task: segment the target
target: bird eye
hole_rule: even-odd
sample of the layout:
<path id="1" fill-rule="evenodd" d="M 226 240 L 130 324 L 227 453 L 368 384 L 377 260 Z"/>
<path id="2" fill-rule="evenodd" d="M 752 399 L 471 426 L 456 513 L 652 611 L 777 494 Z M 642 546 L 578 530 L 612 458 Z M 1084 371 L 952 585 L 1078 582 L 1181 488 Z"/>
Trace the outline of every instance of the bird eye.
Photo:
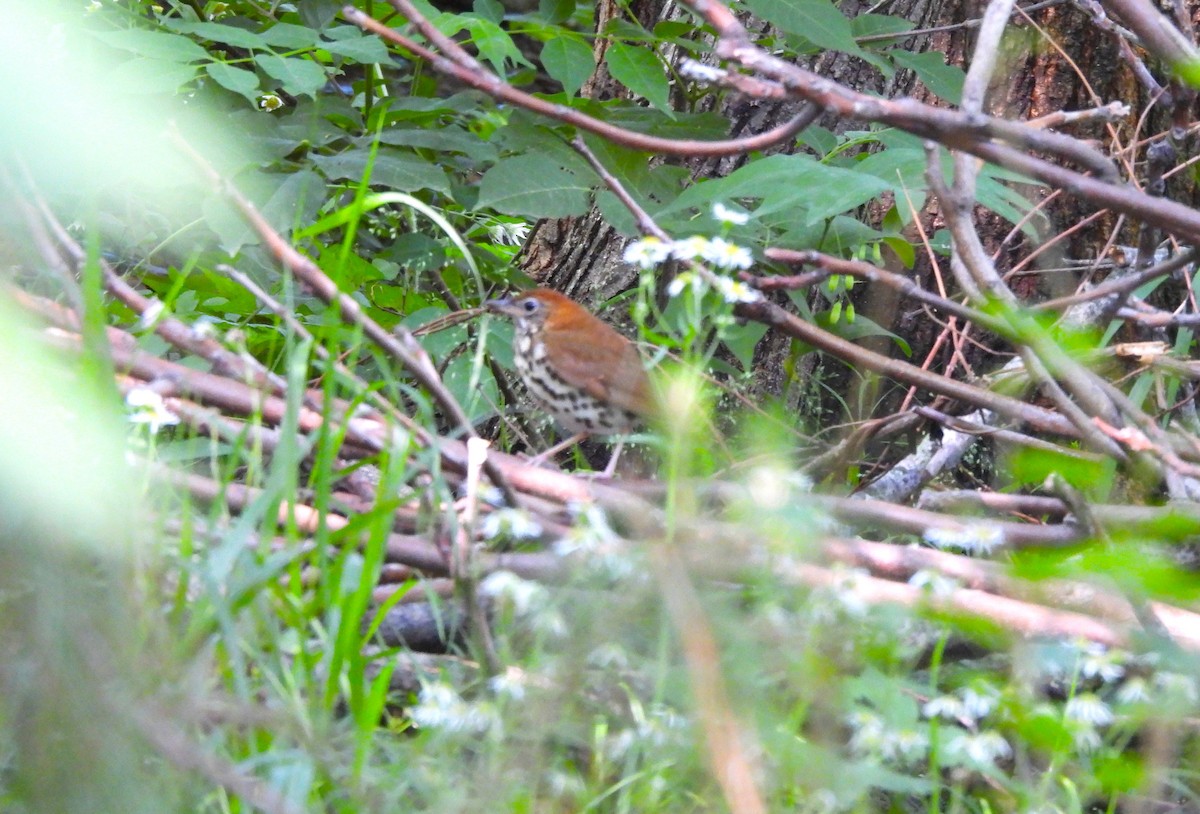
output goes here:
<path id="1" fill-rule="evenodd" d="M 526 314 L 533 314 L 539 309 L 539 302 L 533 298 L 526 298 L 521 304 L 521 305 Z"/>

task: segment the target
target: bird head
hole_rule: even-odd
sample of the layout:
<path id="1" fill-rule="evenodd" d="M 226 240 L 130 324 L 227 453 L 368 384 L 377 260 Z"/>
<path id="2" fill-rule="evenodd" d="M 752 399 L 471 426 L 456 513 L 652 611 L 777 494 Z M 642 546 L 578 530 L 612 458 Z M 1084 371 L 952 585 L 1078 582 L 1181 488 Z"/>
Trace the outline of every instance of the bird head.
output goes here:
<path id="1" fill-rule="evenodd" d="M 485 305 L 488 311 L 509 317 L 519 325 L 530 327 L 540 327 L 556 315 L 560 318 L 568 311 L 581 308 L 568 298 L 554 291 L 547 289 L 534 289 L 525 292 L 487 301 Z"/>

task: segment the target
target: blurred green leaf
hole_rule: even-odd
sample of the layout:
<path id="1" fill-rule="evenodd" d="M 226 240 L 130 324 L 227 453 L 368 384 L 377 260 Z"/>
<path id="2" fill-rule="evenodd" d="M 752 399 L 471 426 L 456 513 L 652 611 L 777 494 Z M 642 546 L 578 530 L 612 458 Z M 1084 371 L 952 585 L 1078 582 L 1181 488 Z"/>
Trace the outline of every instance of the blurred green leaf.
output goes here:
<path id="1" fill-rule="evenodd" d="M 490 207 L 506 214 L 534 217 L 561 217 L 582 215 L 588 208 L 592 186 L 562 167 L 549 165 L 539 156 L 515 156 L 502 160 L 484 174 L 481 180 L 478 207 Z"/>
<path id="2" fill-rule="evenodd" d="M 542 62 L 550 76 L 562 84 L 565 92 L 570 95 L 575 95 L 595 69 L 595 65 L 592 50 L 582 38 L 570 35 L 563 35 L 550 40 L 543 45 L 541 53 Z"/>
<path id="3" fill-rule="evenodd" d="M 612 76 L 633 92 L 643 97 L 660 111 L 669 116 L 673 116 L 669 96 L 669 83 L 666 76 L 666 69 L 653 48 L 645 45 L 634 45 L 615 41 L 606 52 L 605 59 Z"/>
<path id="4" fill-rule="evenodd" d="M 285 58 L 270 54 L 260 54 L 255 56 L 255 61 L 264 72 L 281 83 L 283 90 L 290 95 L 315 95 L 326 83 L 327 79 L 325 71 L 319 64 L 308 59 L 290 57 Z"/>
<path id="5" fill-rule="evenodd" d="M 746 0 L 745 5 L 761 18 L 787 32 L 800 36 L 819 47 L 861 56 L 865 54 L 855 41 L 850 22 L 835 5 L 827 0 Z"/>
<path id="6" fill-rule="evenodd" d="M 252 102 L 256 101 L 259 93 L 259 78 L 254 72 L 239 68 L 223 63 L 216 62 L 205 65 L 205 70 L 212 79 L 225 88 L 243 96 Z"/>
<path id="7" fill-rule="evenodd" d="M 113 47 L 129 51 L 150 59 L 177 62 L 191 62 L 208 59 L 209 55 L 205 49 L 186 37 L 168 32 L 139 29 L 125 29 L 127 30 L 101 32 L 94 34 L 98 39 Z"/>

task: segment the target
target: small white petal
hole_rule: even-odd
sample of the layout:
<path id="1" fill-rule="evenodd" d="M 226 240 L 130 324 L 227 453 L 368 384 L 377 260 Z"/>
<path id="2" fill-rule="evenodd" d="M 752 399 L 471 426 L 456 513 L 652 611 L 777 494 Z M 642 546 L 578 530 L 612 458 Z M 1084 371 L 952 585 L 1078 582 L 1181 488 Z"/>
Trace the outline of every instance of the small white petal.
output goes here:
<path id="1" fill-rule="evenodd" d="M 713 204 L 712 213 L 714 218 L 728 225 L 744 225 L 750 221 L 750 214 L 731 209 L 722 203 L 718 202 Z"/>

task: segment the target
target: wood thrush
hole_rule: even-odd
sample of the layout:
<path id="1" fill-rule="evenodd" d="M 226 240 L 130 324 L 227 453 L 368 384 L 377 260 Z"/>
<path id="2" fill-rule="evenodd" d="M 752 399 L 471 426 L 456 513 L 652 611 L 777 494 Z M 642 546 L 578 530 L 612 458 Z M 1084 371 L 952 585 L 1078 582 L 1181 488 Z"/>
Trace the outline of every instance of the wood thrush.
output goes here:
<path id="1" fill-rule="evenodd" d="M 626 434 L 655 412 L 655 403 L 649 378 L 634 344 L 571 299 L 555 291 L 541 288 L 486 302 L 489 311 L 511 317 L 515 324 L 513 346 L 515 367 L 535 401 L 575 436 L 537 457 L 543 459 L 591 435 Z M 611 475 L 619 447 L 604 474 Z"/>

